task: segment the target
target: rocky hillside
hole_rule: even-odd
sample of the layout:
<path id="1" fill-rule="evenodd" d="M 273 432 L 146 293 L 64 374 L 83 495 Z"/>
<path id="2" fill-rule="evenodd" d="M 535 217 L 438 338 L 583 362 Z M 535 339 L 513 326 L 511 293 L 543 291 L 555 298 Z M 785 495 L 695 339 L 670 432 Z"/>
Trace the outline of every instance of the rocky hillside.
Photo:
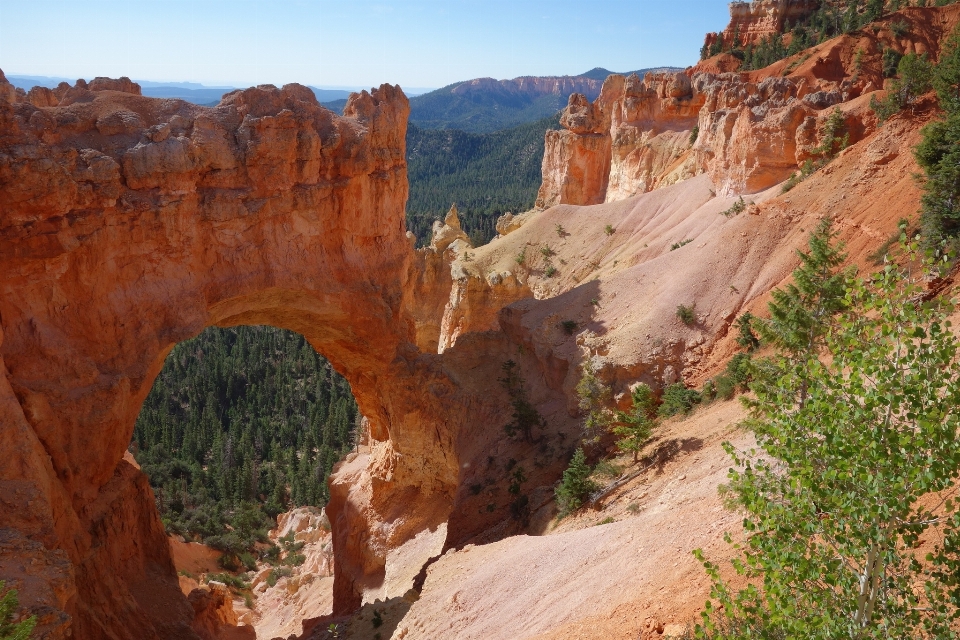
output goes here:
<path id="1" fill-rule="evenodd" d="M 300 332 L 349 381 L 364 418 L 365 445 L 334 469 L 327 512 L 333 549 L 332 614 L 303 621 L 303 638 L 333 637 L 349 626 L 361 637 L 433 638 L 651 638 L 679 632 L 710 588 L 688 553 L 694 545 L 720 552 L 723 532 L 737 525 L 713 491 L 729 464 L 718 443 L 725 438 L 749 442 L 729 427 L 741 416 L 736 403 L 714 404 L 687 421 L 668 422 L 638 461 L 614 460 L 631 479 L 604 500 L 604 515 L 586 512 L 555 526 L 553 488 L 582 435 L 575 388 L 586 362 L 623 409 L 635 383 L 697 385 L 721 369 L 736 349 L 733 322 L 746 311 L 762 314 L 770 291 L 787 279 L 810 232 L 824 217 L 833 220 L 854 264 L 869 271 L 902 217 L 917 212 L 920 195 L 911 149 L 937 111 L 935 99 L 921 96 L 881 123 L 870 103 L 885 100 L 884 50 L 937 57 L 960 12 L 955 6 L 907 9 L 751 73 L 720 73 L 723 53 L 686 72 L 609 77 L 595 100 L 574 94 L 561 120 L 563 131 L 547 134 L 539 209 L 501 219 L 496 240 L 474 249 L 454 212 L 434 228 L 432 245 L 417 250 L 404 228 L 406 99 L 395 86 L 353 96 L 341 118 L 321 108 L 307 87 L 259 88 L 230 94 L 214 109 L 142 98 L 135 83 L 101 78 L 57 92 L 19 93 L 0 80 L 0 418 L 0 445 L 10 461 L 0 468 L 0 500 L 4 502 L 0 578 L 17 583 L 25 609 L 44 616 L 39 628 L 48 637 L 207 638 L 209 616 L 229 617 L 214 593 L 183 597 L 149 485 L 123 452 L 144 398 L 172 346 L 211 325 L 270 324 Z M 686 323 L 676 314 L 680 304 L 692 311 Z"/>

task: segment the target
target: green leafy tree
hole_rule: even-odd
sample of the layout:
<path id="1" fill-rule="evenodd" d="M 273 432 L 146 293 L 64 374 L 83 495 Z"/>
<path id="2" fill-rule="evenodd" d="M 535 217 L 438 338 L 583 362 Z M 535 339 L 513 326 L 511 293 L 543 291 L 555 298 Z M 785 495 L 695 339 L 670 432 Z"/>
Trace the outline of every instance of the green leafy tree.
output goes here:
<path id="1" fill-rule="evenodd" d="M 16 589 L 5 590 L 5 581 L 0 581 L 0 640 L 27 640 L 31 635 L 37 621 L 34 615 L 15 623 L 13 619 L 19 607 L 18 594 Z"/>
<path id="2" fill-rule="evenodd" d="M 849 280 L 846 306 L 822 334 L 823 351 L 816 357 L 797 357 L 797 352 L 783 351 L 762 370 L 766 383 L 752 386 L 756 394 L 747 424 L 755 434 L 760 451 L 739 451 L 725 444 L 736 464 L 728 485 L 745 514 L 744 525 L 748 537 L 733 565 L 749 586 L 736 591 L 721 580 L 716 565 L 704 562 L 714 581 L 713 598 L 722 607 L 708 606 L 697 635 L 704 638 L 954 638 L 960 600 L 956 577 L 960 564 L 960 518 L 953 503 L 960 474 L 960 383 L 956 359 L 958 346 L 947 319 L 951 306 L 922 300 L 921 288 L 909 282 L 903 272 L 890 264 L 870 281 Z M 920 538 L 933 529 L 941 542 L 923 559 L 916 553 Z"/>
<path id="3" fill-rule="evenodd" d="M 597 489 L 597 485 L 588 478 L 592 471 L 586 460 L 586 456 L 582 448 L 578 448 L 574 454 L 568 467 L 564 472 L 563 476 L 555 491 L 555 497 L 558 505 L 559 517 L 563 518 L 581 507 L 584 499 Z"/>
<path id="4" fill-rule="evenodd" d="M 656 425 L 656 402 L 652 391 L 648 385 L 641 383 L 634 387 L 631 392 L 632 408 L 627 412 L 617 411 L 617 422 L 612 426 L 612 431 L 618 438 L 617 445 L 622 451 L 633 453 L 633 461 L 637 463 L 639 453 L 650 437 Z"/>

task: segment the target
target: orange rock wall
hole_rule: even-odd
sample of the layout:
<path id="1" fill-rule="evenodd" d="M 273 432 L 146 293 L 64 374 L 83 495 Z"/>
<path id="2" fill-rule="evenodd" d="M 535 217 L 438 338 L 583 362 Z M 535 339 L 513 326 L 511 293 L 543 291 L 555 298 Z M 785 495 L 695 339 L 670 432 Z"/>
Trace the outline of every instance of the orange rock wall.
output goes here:
<path id="1" fill-rule="evenodd" d="M 732 46 L 736 38 L 738 46 L 744 47 L 749 44 L 756 44 L 762 39 L 783 33 L 788 23 L 796 24 L 799 20 L 813 13 L 819 6 L 818 0 L 753 0 L 749 2 L 741 1 L 729 3 L 731 20 L 726 29 L 719 33 L 708 33 L 705 38 L 705 46 L 709 47 L 721 38 L 725 48 Z"/>
<path id="2" fill-rule="evenodd" d="M 172 591 L 177 581 L 145 476 L 122 460 L 140 406 L 172 345 L 212 325 L 270 324 L 300 332 L 347 377 L 370 424 L 376 450 L 367 473 L 362 522 L 352 521 L 354 505 L 332 501 L 338 551 L 338 606 L 349 609 L 361 596 L 360 585 L 378 580 L 387 548 L 446 518 L 453 502 L 459 467 L 455 443 L 465 418 L 450 417 L 443 404 L 459 392 L 436 360 L 439 318 L 450 291 L 438 264 L 426 275 L 405 233 L 403 213 L 407 192 L 404 153 L 407 100 L 395 86 L 352 96 L 341 118 L 320 107 L 306 86 L 261 87 L 230 93 L 216 109 L 141 97 L 137 87 L 123 81 L 93 81 L 33 102 L 0 84 L 0 268 L 0 436 L 7 461 L 0 469 L 0 526 L 14 537 L 0 549 L 0 567 L 16 567 L 17 554 L 29 547 L 45 559 L 43 573 L 1 576 L 23 583 L 24 602 L 50 610 L 41 629 L 51 637 L 178 638 L 167 626 L 190 623 L 187 601 Z M 419 393 L 427 384 L 445 398 L 424 402 Z M 398 507 L 409 513 L 400 524 L 393 513 Z M 169 596 L 145 584 L 169 585 Z"/>

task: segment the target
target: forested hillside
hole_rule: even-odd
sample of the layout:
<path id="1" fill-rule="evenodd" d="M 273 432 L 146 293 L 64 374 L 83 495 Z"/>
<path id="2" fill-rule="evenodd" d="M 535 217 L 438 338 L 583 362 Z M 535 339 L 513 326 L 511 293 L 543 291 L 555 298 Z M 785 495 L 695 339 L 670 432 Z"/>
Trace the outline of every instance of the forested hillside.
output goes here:
<path id="1" fill-rule="evenodd" d="M 533 207 L 541 180 L 541 167 L 544 150 L 544 135 L 547 130 L 559 128 L 559 114 L 495 133 L 479 134 L 455 130 L 428 130 L 410 123 L 407 135 L 407 151 L 410 192 L 407 208 L 407 229 L 413 232 L 422 245 L 429 242 L 433 219 L 441 219 L 453 203 L 457 204 L 463 228 L 471 237 L 475 245 L 484 244 L 494 237 L 496 219 L 505 212 L 523 212 Z"/>
<path id="2" fill-rule="evenodd" d="M 324 505 L 329 496 L 325 477 L 350 446 L 358 412 L 348 384 L 299 334 L 263 326 L 207 329 L 200 336 L 177 345 L 168 357 L 139 415 L 131 447 L 155 490 L 158 507 L 167 529 L 238 553 L 249 548 L 268 523 L 266 519 L 293 506 Z"/>

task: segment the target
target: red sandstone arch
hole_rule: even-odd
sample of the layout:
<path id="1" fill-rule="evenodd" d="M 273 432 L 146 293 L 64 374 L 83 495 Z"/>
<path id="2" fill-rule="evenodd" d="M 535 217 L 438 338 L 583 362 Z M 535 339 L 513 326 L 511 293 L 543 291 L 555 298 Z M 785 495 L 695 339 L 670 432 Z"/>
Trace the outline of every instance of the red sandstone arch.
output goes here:
<path id="1" fill-rule="evenodd" d="M 23 599 L 49 607 L 41 625 L 54 637 L 153 638 L 194 637 L 186 625 L 191 615 L 177 589 L 175 573 L 147 482 L 124 455 L 139 408 L 171 347 L 211 325 L 266 324 L 298 331 L 347 378 L 372 429 L 373 452 L 364 468 L 348 470 L 335 486 L 330 507 L 337 549 L 336 606 L 342 611 L 358 604 L 362 591 L 383 579 L 386 550 L 448 519 L 457 498 L 463 433 L 469 423 L 501 421 L 503 408 L 482 389 L 494 379 L 498 361 L 435 355 L 440 313 L 449 288 L 431 288 L 444 269 L 425 269 L 405 234 L 403 215 L 407 191 L 404 143 L 408 103 L 399 88 L 388 85 L 351 97 L 341 118 L 320 107 L 309 89 L 299 85 L 267 86 L 231 93 L 215 109 L 141 97 L 135 84 L 100 80 L 70 88 L 55 108 L 0 100 L 0 453 L 0 575 L 20 579 Z M 446 373 L 450 365 L 462 372 L 456 382 Z"/>

